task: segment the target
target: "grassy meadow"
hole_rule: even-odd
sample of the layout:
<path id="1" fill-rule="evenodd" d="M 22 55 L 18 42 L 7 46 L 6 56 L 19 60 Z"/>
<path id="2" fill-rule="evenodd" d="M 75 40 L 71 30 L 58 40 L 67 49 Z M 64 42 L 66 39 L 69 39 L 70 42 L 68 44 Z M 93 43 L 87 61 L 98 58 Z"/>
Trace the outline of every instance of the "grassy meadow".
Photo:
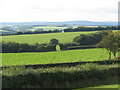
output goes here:
<path id="1" fill-rule="evenodd" d="M 41 27 L 31 27 L 33 28 L 37 29 L 35 28 L 40 29 L 50 29 L 48 30 L 55 29 L 65 29 L 69 27 L 61 27 L 49 26 L 44 27 L 40 26 Z"/>
<path id="2" fill-rule="evenodd" d="M 36 64 L 41 64 L 56 63 L 70 62 L 83 61 L 95 61 L 108 59 L 108 54 L 106 50 L 105 49 L 101 49 L 101 48 L 99 49 L 88 49 L 82 50 L 84 49 L 80 50 L 69 50 L 65 51 L 51 52 L 40 52 L 42 53 L 37 52 L 33 52 L 29 53 L 31 52 L 21 53 L 2 53 L 2 59 L 3 57 L 2 64 L 3 66 L 12 65 L 21 65 Z"/>
<path id="3" fill-rule="evenodd" d="M 58 33 L 54 33 L 40 34 L 34 34 L 20 35 L 5 36 L 2 36 L 2 40 L 5 41 L 12 41 L 22 43 L 28 43 L 32 44 L 37 43 L 49 43 L 50 39 L 54 38 L 58 39 L 60 43 L 63 43 L 72 42 L 73 38 L 80 35 L 81 34 L 95 33 L 97 31 L 94 31 L 90 32 L 72 32 Z"/>

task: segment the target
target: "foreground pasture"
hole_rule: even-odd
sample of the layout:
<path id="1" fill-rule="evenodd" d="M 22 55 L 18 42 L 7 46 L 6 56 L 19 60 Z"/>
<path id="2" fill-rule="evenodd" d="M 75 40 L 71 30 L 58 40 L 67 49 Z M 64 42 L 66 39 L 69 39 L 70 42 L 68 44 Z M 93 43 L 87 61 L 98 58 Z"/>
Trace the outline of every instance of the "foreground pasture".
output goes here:
<path id="1" fill-rule="evenodd" d="M 29 52 L 25 53 L 2 53 L 2 64 L 3 66 L 7 65 L 5 66 L 10 65 L 21 65 L 36 64 L 41 64 L 56 63 L 72 62 L 81 61 L 95 61 L 108 59 L 108 54 L 105 49 L 101 49 L 102 48 L 98 49 L 92 49 L 72 50 L 65 51 L 51 52 L 33 52 L 29 53 L 31 52 L 27 53 Z"/>
<path id="2" fill-rule="evenodd" d="M 33 34 L 19 35 L 4 36 L 2 36 L 2 40 L 5 41 L 12 41 L 22 43 L 28 43 L 32 44 L 37 43 L 48 43 L 51 41 L 49 40 L 55 38 L 59 40 L 60 43 L 63 43 L 72 42 L 73 38 L 80 35 L 81 34 L 95 33 L 97 31 L 93 31 L 91 32 L 72 32 L 58 33 L 54 33 L 40 34 Z"/>

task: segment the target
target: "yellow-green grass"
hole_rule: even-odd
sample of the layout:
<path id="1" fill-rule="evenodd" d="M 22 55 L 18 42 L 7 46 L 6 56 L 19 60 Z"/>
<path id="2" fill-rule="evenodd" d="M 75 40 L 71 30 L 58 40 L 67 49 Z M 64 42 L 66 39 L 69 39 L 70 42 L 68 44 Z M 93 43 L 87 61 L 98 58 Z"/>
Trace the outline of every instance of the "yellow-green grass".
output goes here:
<path id="1" fill-rule="evenodd" d="M 119 32 L 119 30 L 111 30 L 114 32 Z"/>
<path id="2" fill-rule="evenodd" d="M 0 30 L 2 32 L 9 32 L 6 30 Z"/>
<path id="3" fill-rule="evenodd" d="M 16 35 L 6 36 L 2 36 L 2 40 L 5 41 L 12 41 L 22 43 L 28 43 L 32 44 L 37 43 L 48 43 L 51 41 L 49 40 L 55 38 L 59 40 L 60 43 L 63 43 L 72 42 L 73 38 L 80 35 L 81 34 L 95 33 L 97 31 L 93 31 L 91 32 L 73 32 L 59 33 L 54 33 L 40 34 L 34 34 L 20 35 Z"/>
<path id="4" fill-rule="evenodd" d="M 119 88 L 120 84 L 115 84 L 111 85 L 101 85 L 93 88 Z"/>
<path id="5" fill-rule="evenodd" d="M 34 27 L 32 28 L 43 29 L 64 29 L 69 27 Z"/>
<path id="6" fill-rule="evenodd" d="M 33 29 L 28 29 L 26 30 L 35 31 L 36 29 L 31 28 Z"/>
<path id="7" fill-rule="evenodd" d="M 95 61 L 108 59 L 108 54 L 106 50 L 105 49 L 101 49 L 101 48 L 99 49 L 93 49 L 77 50 L 72 50 L 51 52 L 33 52 L 29 53 L 31 52 L 27 53 L 29 52 L 25 53 L 2 53 L 2 64 L 3 66 L 8 65 L 21 65 L 36 64 L 41 64 L 56 63 L 72 62 L 81 61 Z"/>
<path id="8" fill-rule="evenodd" d="M 113 84 L 111 85 L 103 85 L 92 87 L 85 88 L 73 89 L 74 90 L 97 90 L 95 89 L 100 90 L 102 89 L 105 90 L 107 89 L 108 90 L 108 89 L 113 90 L 119 90 L 120 88 L 120 84 Z"/>

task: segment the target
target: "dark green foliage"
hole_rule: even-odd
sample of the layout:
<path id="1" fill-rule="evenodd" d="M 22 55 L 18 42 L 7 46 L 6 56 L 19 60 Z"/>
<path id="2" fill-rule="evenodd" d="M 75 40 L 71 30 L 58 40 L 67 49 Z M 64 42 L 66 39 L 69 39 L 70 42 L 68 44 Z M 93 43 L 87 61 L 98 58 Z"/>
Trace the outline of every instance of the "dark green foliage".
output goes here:
<path id="1" fill-rule="evenodd" d="M 46 47 L 46 50 L 49 51 L 56 51 L 56 45 L 49 45 L 49 43 Z"/>
<path id="2" fill-rule="evenodd" d="M 74 29 L 64 29 L 64 32 L 74 32 Z"/>
<path id="3" fill-rule="evenodd" d="M 75 42 L 71 42 L 73 43 L 69 43 L 59 44 L 61 50 L 68 50 L 69 47 L 74 46 L 79 46 L 79 44 Z"/>
<path id="4" fill-rule="evenodd" d="M 87 46 L 72 46 L 68 47 L 68 50 L 81 49 L 88 49 L 97 48 L 97 46 L 93 45 L 89 45 Z"/>
<path id="5" fill-rule="evenodd" d="M 111 57 L 111 52 L 114 56 L 115 58 L 118 51 L 119 53 L 120 51 L 119 52 L 120 49 L 120 33 L 118 32 L 113 33 L 115 32 L 109 32 L 109 35 L 103 38 L 101 42 L 99 42 L 97 46 L 99 47 L 103 47 L 104 48 L 108 51 L 109 55 L 109 60 Z"/>
<path id="6" fill-rule="evenodd" d="M 52 51 L 56 51 L 56 46 L 55 45 L 41 44 L 37 44 L 31 45 L 26 43 L 22 43 L 8 42 L 4 42 L 4 41 L 0 44 L 2 44 L 2 52 L 5 53 L 13 53 L 26 52 L 43 52 Z"/>
<path id="7" fill-rule="evenodd" d="M 18 69 L 13 68 L 9 68 L 3 69 L 2 78 L 3 88 L 18 88 L 28 86 L 33 86 L 37 85 L 42 88 L 49 87 L 54 87 L 56 83 L 60 83 L 67 81 L 69 82 L 78 80 L 82 81 L 81 80 L 87 81 L 91 79 L 103 80 L 110 77 L 116 76 L 120 76 L 120 73 L 118 72 L 119 68 L 120 67 L 116 64 L 108 65 L 104 66 L 106 65 L 90 64 L 86 64 L 84 65 L 80 65 L 68 67 L 62 67 L 46 68 L 41 68 L 37 69 L 27 68 L 28 69 L 24 68 L 20 69 L 22 67 L 16 68 Z"/>
<path id="8" fill-rule="evenodd" d="M 35 49 L 39 52 L 40 51 L 46 51 L 46 49 L 44 45 L 41 45 L 37 46 L 37 49 Z"/>
<path id="9" fill-rule="evenodd" d="M 54 45 L 58 45 L 59 44 L 59 40 L 58 40 L 54 38 L 55 39 L 51 39 L 49 44 Z"/>
<path id="10" fill-rule="evenodd" d="M 75 28 L 74 31 L 95 31 L 108 30 L 118 30 L 118 26 L 111 26 L 101 27 L 103 26 L 95 27 L 87 27 L 82 26 Z"/>
<path id="11" fill-rule="evenodd" d="M 20 31 L 15 34 L 19 35 L 24 34 L 22 33 L 24 32 Z"/>
<path id="12" fill-rule="evenodd" d="M 94 45 L 101 41 L 103 37 L 104 37 L 108 35 L 108 32 L 106 31 L 102 31 L 100 32 L 89 34 L 79 34 L 81 35 L 76 37 L 72 40 L 75 42 L 79 43 L 81 45 Z"/>

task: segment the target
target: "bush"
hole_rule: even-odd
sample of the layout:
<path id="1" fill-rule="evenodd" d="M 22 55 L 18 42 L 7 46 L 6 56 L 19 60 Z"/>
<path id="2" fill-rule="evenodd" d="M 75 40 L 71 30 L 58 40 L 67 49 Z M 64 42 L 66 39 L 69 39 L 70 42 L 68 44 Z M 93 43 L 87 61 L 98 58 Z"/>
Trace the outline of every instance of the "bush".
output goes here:
<path id="1" fill-rule="evenodd" d="M 56 51 L 56 45 L 52 45 L 48 44 L 46 47 L 46 50 L 49 51 Z"/>
<path id="2" fill-rule="evenodd" d="M 73 43 L 69 43 L 59 44 L 61 50 L 68 50 L 68 47 L 73 46 L 79 46 L 79 44 L 75 42 L 71 42 Z"/>
<path id="3" fill-rule="evenodd" d="M 41 51 L 45 52 L 46 50 L 46 49 L 44 45 L 41 45 L 37 46 L 37 47 L 36 51 L 40 52 Z"/>

